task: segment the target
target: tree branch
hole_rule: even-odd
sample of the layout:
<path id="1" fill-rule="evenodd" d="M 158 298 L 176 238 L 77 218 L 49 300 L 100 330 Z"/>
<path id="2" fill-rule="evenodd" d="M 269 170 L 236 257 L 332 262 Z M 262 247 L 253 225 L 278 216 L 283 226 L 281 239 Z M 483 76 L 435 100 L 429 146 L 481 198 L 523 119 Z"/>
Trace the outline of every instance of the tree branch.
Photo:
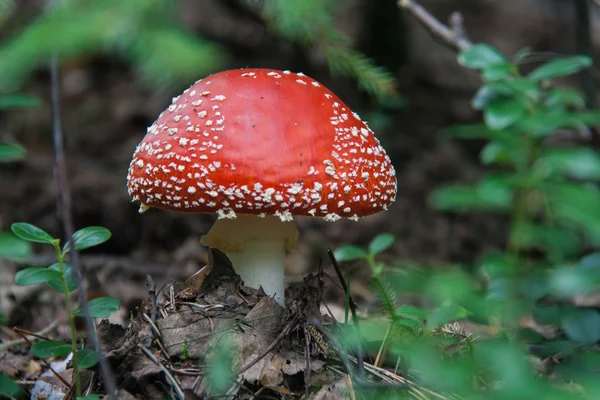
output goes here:
<path id="1" fill-rule="evenodd" d="M 398 7 L 406 10 L 424 27 L 435 37 L 439 39 L 444 43 L 456 51 L 462 51 L 474 45 L 468 38 L 463 27 L 463 20 L 462 16 L 459 12 L 455 12 L 451 15 L 449 27 L 440 21 L 422 6 L 413 0 L 398 0 Z"/>

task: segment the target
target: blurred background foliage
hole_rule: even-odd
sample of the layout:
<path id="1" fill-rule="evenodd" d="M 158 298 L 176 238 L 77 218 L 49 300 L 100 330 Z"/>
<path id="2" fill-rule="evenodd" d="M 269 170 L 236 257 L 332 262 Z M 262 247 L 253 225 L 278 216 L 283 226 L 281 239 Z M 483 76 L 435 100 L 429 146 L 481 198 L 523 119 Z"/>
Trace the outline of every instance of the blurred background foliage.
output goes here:
<path id="1" fill-rule="evenodd" d="M 1 229 L 21 218 L 57 231 L 53 189 L 40 189 L 52 185 L 47 118 L 35 123 L 27 119 L 47 113 L 45 67 L 54 54 L 70 69 L 92 70 L 87 92 L 66 93 L 66 118 L 74 177 L 76 222 L 109 226 L 115 237 L 101 252 L 129 257 L 144 271 L 156 263 L 183 278 L 205 261 L 185 252 L 184 239 L 196 240 L 208 224 L 185 221 L 180 217 L 154 214 L 139 220 L 124 191 L 124 175 L 134 146 L 170 97 L 195 80 L 217 70 L 250 65 L 312 71 L 366 115 L 393 160 L 399 175 L 400 197 L 387 215 L 336 228 L 299 220 L 305 236 L 303 267 L 313 269 L 326 243 L 354 243 L 337 249 L 336 255 L 349 271 L 352 294 L 362 299 L 361 341 L 356 340 L 345 302 L 347 324 L 338 341 L 350 351 L 361 342 L 380 364 L 441 395 L 402 387 L 354 385 L 363 397 L 390 398 L 540 399 L 599 398 L 600 284 L 600 159 L 598 152 L 599 111 L 589 110 L 576 74 L 595 72 L 590 56 L 561 56 L 579 49 L 574 33 L 582 23 L 562 2 L 537 3 L 532 0 L 500 6 L 467 1 L 425 2 L 441 16 L 463 7 L 470 35 L 495 46 L 479 44 L 456 56 L 400 14 L 394 1 L 368 2 L 348 12 L 346 2 L 329 0 L 225 1 L 208 9 L 216 14 L 196 17 L 217 18 L 223 7 L 245 21 L 227 29 L 229 36 L 182 25 L 179 2 L 167 0 L 87 1 L 64 0 L 51 6 L 31 1 L 34 13 L 12 0 L 0 0 L 0 106 L 3 110 L 0 156 L 3 165 Z M 35 250 L 7 233 L 0 233 L 0 253 L 12 262 L 27 262 Z M 545 32 L 526 8 L 565 28 L 558 34 Z M 268 32 L 259 45 L 250 45 L 254 24 Z M 334 289 L 327 299 L 334 304 L 346 298 Z M 215 365 L 215 377 L 228 368 L 221 363 Z M 120 84 L 126 88 L 115 93 L 103 91 Z M 123 93 L 132 93 L 129 103 L 121 103 Z M 366 295 L 360 279 L 370 278 Z M 16 321 L 10 310 L 3 319 Z M 517 49 L 530 45 L 536 52 Z M 114 280 L 115 271 L 105 275 Z"/>

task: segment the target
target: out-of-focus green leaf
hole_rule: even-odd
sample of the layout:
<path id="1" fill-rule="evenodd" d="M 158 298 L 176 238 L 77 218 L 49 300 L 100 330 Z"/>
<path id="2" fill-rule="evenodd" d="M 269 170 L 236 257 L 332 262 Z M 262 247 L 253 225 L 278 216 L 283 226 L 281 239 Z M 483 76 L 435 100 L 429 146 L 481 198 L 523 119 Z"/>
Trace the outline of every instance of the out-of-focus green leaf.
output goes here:
<path id="1" fill-rule="evenodd" d="M 88 301 L 88 309 L 89 313 L 92 318 L 105 318 L 109 317 L 112 313 L 120 309 L 120 303 L 118 299 L 110 297 L 101 297 Z M 79 316 L 83 315 L 82 309 L 77 309 L 75 314 Z"/>
<path id="2" fill-rule="evenodd" d="M 28 286 L 47 282 L 54 279 L 60 278 L 60 274 L 56 271 L 51 270 L 47 268 L 37 267 L 31 267 L 20 271 L 15 275 L 15 284 L 23 286 Z"/>
<path id="3" fill-rule="evenodd" d="M 500 252 L 489 252 L 484 254 L 479 262 L 482 271 L 492 279 L 500 277 L 510 276 L 522 268 L 518 260 L 513 255 Z"/>
<path id="4" fill-rule="evenodd" d="M 427 320 L 427 327 L 430 329 L 434 329 L 442 326 L 450 322 L 451 322 L 469 317 L 469 312 L 463 307 L 451 302 L 446 302 L 441 305 L 433 310 L 429 316 Z"/>
<path id="5" fill-rule="evenodd" d="M 498 99 L 500 100 L 495 100 L 488 104 L 484 111 L 484 119 L 486 124 L 490 129 L 497 130 L 505 129 L 517 122 L 525 115 L 525 108 L 523 102 L 513 99 Z"/>
<path id="6" fill-rule="evenodd" d="M 8 162 L 20 160 L 25 159 L 27 152 L 25 148 L 18 144 L 12 143 L 0 143 L 0 162 Z"/>
<path id="7" fill-rule="evenodd" d="M 395 239 L 394 235 L 387 233 L 381 233 L 374 237 L 370 243 L 369 242 L 368 251 L 371 255 L 375 255 L 386 250 L 393 244 Z"/>
<path id="8" fill-rule="evenodd" d="M 600 313 L 594 309 L 577 309 L 573 308 L 565 312 L 561 322 L 561 326 L 569 338 L 574 341 L 584 344 L 592 344 L 600 340 Z"/>
<path id="9" fill-rule="evenodd" d="M 526 147 L 520 137 L 515 137 L 508 140 L 498 140 L 490 141 L 485 145 L 480 154 L 480 160 L 483 165 L 491 165 L 495 164 L 500 165 L 517 165 L 523 162 L 527 156 L 526 151 Z"/>
<path id="10" fill-rule="evenodd" d="M 63 268 L 68 290 L 71 292 L 78 288 L 71 274 L 71 263 L 63 263 Z M 48 280 L 46 284 L 56 291 L 62 293 L 63 291 L 62 279 L 59 277 Z M 48 269 L 59 272 L 60 274 L 60 268 L 58 262 L 49 266 Z"/>
<path id="11" fill-rule="evenodd" d="M 543 109 L 522 118 L 518 121 L 516 127 L 521 131 L 533 133 L 540 137 L 545 137 L 550 135 L 560 128 L 571 128 L 580 129 L 584 126 L 595 126 L 600 125 L 600 111 L 593 110 L 589 111 L 572 111 L 556 109 L 548 110 Z"/>
<path id="12" fill-rule="evenodd" d="M 26 259 L 30 257 L 32 253 L 32 247 L 30 242 L 24 240 L 18 237 L 11 233 L 5 232 L 0 232 L 0 259 L 2 259 L 14 261 L 18 261 Z"/>
<path id="13" fill-rule="evenodd" d="M 545 102 L 545 106 L 550 108 L 565 107 L 573 107 L 581 109 L 585 107 L 585 101 L 582 94 L 579 91 L 567 88 L 560 88 L 556 87 L 550 89 L 546 96 Z"/>
<path id="14" fill-rule="evenodd" d="M 591 58 L 584 56 L 575 56 L 573 57 L 556 59 L 548 62 L 538 67 L 528 75 L 528 78 L 535 81 L 548 80 L 570 75 L 578 72 L 583 69 L 590 67 L 592 64 Z"/>
<path id="15" fill-rule="evenodd" d="M 538 168 L 546 168 L 553 172 L 564 174 L 577 179 L 589 179 L 596 180 L 600 179 L 600 154 L 591 148 L 559 148 L 546 150 L 545 149 L 536 166 Z"/>
<path id="16" fill-rule="evenodd" d="M 543 189 L 546 197 L 549 210 L 552 214 L 554 219 L 566 226 L 573 227 L 583 232 L 595 243 L 600 243 L 600 200 L 600 192 L 596 189 L 590 186 L 583 186 L 575 184 L 559 183 L 561 184 L 544 184 Z"/>
<path id="17" fill-rule="evenodd" d="M 594 271 L 576 266 L 555 268 L 550 275 L 549 280 L 549 287 L 555 296 L 559 296 L 567 298 L 572 296 L 589 294 L 600 289 L 600 275 L 598 271 Z"/>
<path id="18" fill-rule="evenodd" d="M 515 90 L 504 82 L 495 82 L 491 83 L 487 83 L 480 87 L 471 101 L 471 106 L 477 110 L 482 110 L 488 106 L 493 101 L 504 99 L 510 99 L 516 94 Z"/>
<path id="19" fill-rule="evenodd" d="M 497 49 L 485 44 L 476 44 L 458 54 L 458 62 L 463 66 L 474 69 L 484 69 L 499 65 L 506 64 L 508 63 L 507 59 Z"/>
<path id="20" fill-rule="evenodd" d="M 561 315 L 561 311 L 557 305 L 538 305 L 533 309 L 532 315 L 535 321 L 540 324 L 545 325 L 556 325 L 560 323 Z"/>
<path id="21" fill-rule="evenodd" d="M 71 345 L 61 341 L 51 340 L 45 340 L 32 344 L 31 351 L 33 355 L 40 358 L 44 358 L 57 357 L 64 356 L 68 354 L 73 350 Z"/>
<path id="22" fill-rule="evenodd" d="M 6 396 L 11 399 L 13 396 L 17 396 L 21 391 L 20 386 L 10 377 L 4 373 L 0 373 L 0 396 Z"/>
<path id="23" fill-rule="evenodd" d="M 530 56 L 533 52 L 531 48 L 523 48 L 518 51 L 513 57 L 513 62 L 517 64 L 519 63 L 526 58 Z"/>
<path id="24" fill-rule="evenodd" d="M 4 109 L 25 108 L 34 108 L 39 107 L 41 103 L 40 99 L 26 94 L 0 94 L 0 110 Z"/>
<path id="25" fill-rule="evenodd" d="M 496 64 L 483 69 L 482 74 L 483 79 L 487 82 L 493 82 L 503 80 L 511 76 L 515 73 L 515 69 L 514 65 L 510 64 Z"/>
<path id="26" fill-rule="evenodd" d="M 458 211 L 493 211 L 506 210 L 511 204 L 513 197 L 513 193 L 512 189 L 500 180 L 491 179 L 487 179 L 474 186 L 470 186 L 458 184 L 445 186 L 434 191 L 431 197 L 431 201 L 434 207 L 441 210 Z"/>
<path id="27" fill-rule="evenodd" d="M 428 318 L 428 313 L 424 310 L 418 307 L 413 306 L 409 305 L 403 305 L 396 308 L 396 315 L 401 316 L 399 317 L 417 320 L 424 320 Z"/>
<path id="28" fill-rule="evenodd" d="M 516 225 L 512 232 L 511 241 L 518 243 L 520 248 L 525 249 L 543 249 L 552 254 L 559 254 L 563 256 L 572 255 L 581 249 L 582 243 L 581 238 L 570 230 L 554 226 L 549 226 L 532 223 L 525 223 L 523 222 Z"/>
<path id="29" fill-rule="evenodd" d="M 54 244 L 55 240 L 53 237 L 41 229 L 31 224 L 27 223 L 20 222 L 18 223 L 14 223 L 10 226 L 13 233 L 22 239 L 30 242 L 34 242 L 50 244 Z"/>
<path id="30" fill-rule="evenodd" d="M 366 258 L 369 254 L 364 250 L 357 246 L 344 246 L 337 249 L 334 253 L 335 257 L 337 261 L 349 261 Z"/>

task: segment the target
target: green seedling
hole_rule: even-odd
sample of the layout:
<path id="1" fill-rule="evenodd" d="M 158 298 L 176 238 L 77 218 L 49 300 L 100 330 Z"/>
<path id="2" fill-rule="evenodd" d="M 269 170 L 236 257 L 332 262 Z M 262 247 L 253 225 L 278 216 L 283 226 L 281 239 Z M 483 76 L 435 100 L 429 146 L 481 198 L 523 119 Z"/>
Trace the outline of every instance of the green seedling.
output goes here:
<path id="1" fill-rule="evenodd" d="M 78 251 L 84 250 L 103 243 L 109 239 L 112 234 L 106 228 L 95 226 L 84 228 L 76 232 L 73 236 L 73 244 L 69 241 L 61 246 L 61 241 L 35 226 L 27 223 L 20 222 L 12 224 L 11 229 L 15 235 L 26 242 L 41 243 L 51 245 L 56 252 L 57 262 L 47 267 L 29 267 L 18 272 L 15 277 L 15 283 L 24 286 L 44 284 L 63 294 L 66 307 L 68 314 L 71 333 L 71 344 L 60 341 L 52 340 L 41 341 L 34 344 L 31 349 L 32 354 L 40 358 L 58 357 L 73 354 L 72 362 L 75 373 L 76 394 L 79 400 L 81 393 L 81 388 L 79 376 L 81 370 L 95 366 L 99 359 L 99 355 L 94 350 L 78 348 L 78 336 L 75 324 L 75 317 L 84 314 L 80 308 L 75 308 L 71 301 L 70 293 L 77 289 L 77 282 L 73 279 L 71 265 L 65 261 L 72 248 Z M 88 312 L 92 318 L 105 318 L 121 307 L 117 299 L 110 297 L 102 297 L 91 300 L 88 304 Z M 84 399 L 94 399 L 87 395 Z"/>

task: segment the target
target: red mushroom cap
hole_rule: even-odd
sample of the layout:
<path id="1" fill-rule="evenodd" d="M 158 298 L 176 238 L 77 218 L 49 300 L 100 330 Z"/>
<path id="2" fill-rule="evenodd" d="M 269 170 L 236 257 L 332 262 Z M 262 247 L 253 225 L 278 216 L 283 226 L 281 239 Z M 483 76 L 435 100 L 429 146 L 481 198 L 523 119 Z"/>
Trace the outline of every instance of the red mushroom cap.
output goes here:
<path id="1" fill-rule="evenodd" d="M 367 125 L 334 94 L 318 82 L 300 73 L 263 69 L 243 69 L 220 72 L 195 83 L 173 102 L 150 128 L 135 152 L 127 176 L 130 196 L 147 206 L 180 211 L 208 213 L 218 213 L 220 217 L 235 217 L 235 213 L 274 215 L 288 221 L 294 214 L 321 217 L 331 221 L 344 217 L 355 219 L 382 211 L 395 200 L 397 188 L 394 168 L 384 150 Z"/>

